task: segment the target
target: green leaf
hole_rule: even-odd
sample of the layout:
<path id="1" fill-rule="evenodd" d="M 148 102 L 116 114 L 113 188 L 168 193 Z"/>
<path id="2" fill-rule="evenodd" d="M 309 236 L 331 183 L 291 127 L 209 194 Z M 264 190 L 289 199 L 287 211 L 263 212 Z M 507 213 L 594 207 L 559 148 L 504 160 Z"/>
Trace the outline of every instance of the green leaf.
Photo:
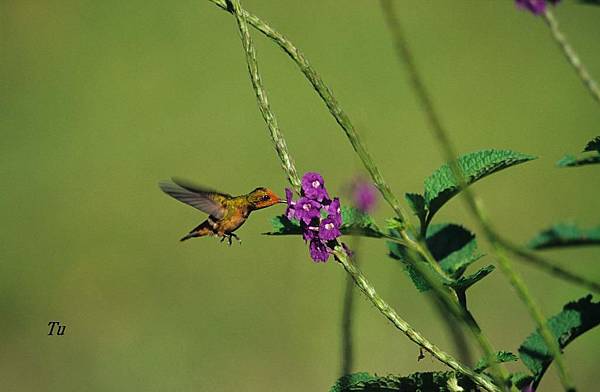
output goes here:
<path id="1" fill-rule="evenodd" d="M 531 375 L 523 372 L 515 372 L 510 375 L 510 380 L 511 384 L 515 386 L 520 390 L 521 390 L 526 386 L 530 384 L 534 379 Z"/>
<path id="2" fill-rule="evenodd" d="M 370 215 L 359 210 L 353 207 L 342 206 L 341 210 L 342 220 L 342 224 L 339 230 L 344 234 L 352 234 L 378 238 L 384 236 L 383 234 Z"/>
<path id="3" fill-rule="evenodd" d="M 465 228 L 459 225 L 447 224 L 437 224 L 429 226 L 427 230 L 426 242 L 427 246 L 435 260 L 439 262 L 442 269 L 451 277 L 455 279 L 460 277 L 468 266 L 484 255 L 478 250 L 475 235 Z"/>
<path id="4" fill-rule="evenodd" d="M 495 353 L 496 362 L 500 363 L 509 362 L 518 360 L 518 357 L 514 354 L 510 352 L 504 351 L 499 351 Z M 478 361 L 473 370 L 476 372 L 480 373 L 484 370 L 488 368 L 490 364 L 487 358 L 483 357 Z"/>
<path id="5" fill-rule="evenodd" d="M 530 240 L 527 246 L 530 248 L 538 250 L 543 249 L 584 245 L 600 245 L 600 226 L 589 229 L 581 229 L 573 224 L 566 224 L 557 224 L 546 230 L 540 233 Z"/>
<path id="6" fill-rule="evenodd" d="M 583 151 L 584 152 L 588 152 L 595 151 L 599 153 L 600 153 L 600 136 L 598 136 L 593 139 L 589 141 Z"/>
<path id="7" fill-rule="evenodd" d="M 600 324 L 600 302 L 592 302 L 592 295 L 589 295 L 574 302 L 570 302 L 564 306 L 562 311 L 548 320 L 547 324 L 549 329 L 555 338 L 561 350 L 566 347 L 569 343 L 582 334 Z M 522 361 L 529 369 L 533 373 L 535 384 L 539 383 L 544 373 L 551 363 L 553 358 L 538 329 L 535 332 L 528 336 L 519 349 L 519 355 Z"/>
<path id="8" fill-rule="evenodd" d="M 455 224 L 436 224 L 430 226 L 427 231 L 426 244 L 432 255 L 444 272 L 453 280 L 443 280 L 443 284 L 460 289 L 465 290 L 486 276 L 494 270 L 493 266 L 484 267 L 475 273 L 466 277 L 461 277 L 468 266 L 483 256 L 478 249 L 474 234 L 463 227 Z M 421 292 L 427 291 L 431 288 L 419 271 L 408 262 L 407 249 L 402 245 L 392 242 L 387 243 L 390 253 L 390 257 L 399 260 L 403 263 L 406 272 L 417 288 Z M 419 262 L 422 268 L 427 270 L 430 276 L 442 278 L 427 261 L 421 260 Z M 397 235 L 397 231 L 391 231 L 392 235 Z"/>
<path id="9" fill-rule="evenodd" d="M 535 159 L 535 157 L 530 155 L 520 153 L 509 150 L 502 150 L 488 149 L 467 154 L 458 158 L 457 163 L 462 172 L 467 185 L 471 184 L 484 177 L 509 167 Z M 425 187 L 424 198 L 429 210 L 428 222 L 432 216 L 450 199 L 459 192 L 459 183 L 454 176 L 450 167 L 448 164 L 444 164 L 425 180 Z"/>
<path id="10" fill-rule="evenodd" d="M 569 154 L 562 157 L 556 164 L 559 167 L 573 167 L 600 163 L 600 136 L 598 136 L 593 139 L 589 141 L 583 150 L 583 152 L 596 152 L 597 154 L 593 155 L 589 155 L 579 158 L 573 155 Z"/>
<path id="11" fill-rule="evenodd" d="M 596 164 L 600 163 L 600 156 L 592 156 L 581 158 L 577 158 L 572 155 L 566 155 L 560 159 L 556 164 L 559 167 L 573 167 L 586 165 L 591 164 Z"/>
<path id="12" fill-rule="evenodd" d="M 461 277 L 449 284 L 452 288 L 463 290 L 463 291 L 467 289 L 491 273 L 495 268 L 492 264 L 487 266 L 480 269 L 475 273 L 470 275 Z"/>
<path id="13" fill-rule="evenodd" d="M 427 213 L 427 206 L 425 200 L 421 194 L 415 193 L 406 193 L 405 198 L 416 216 L 418 217 L 422 227 L 425 225 Z"/>
<path id="14" fill-rule="evenodd" d="M 273 230 L 272 232 L 262 233 L 268 235 L 296 235 L 303 234 L 299 223 L 297 220 L 290 220 L 284 215 L 273 217 L 271 221 Z"/>
<path id="15" fill-rule="evenodd" d="M 418 372 L 405 377 L 393 375 L 383 376 L 376 376 L 365 373 L 357 373 L 340 378 L 330 390 L 330 392 L 420 392 L 429 391 L 452 392 L 460 389 L 456 389 L 456 384 L 466 392 L 474 392 L 478 390 L 472 381 L 461 374 L 453 372 Z"/>
<path id="16" fill-rule="evenodd" d="M 366 372 L 359 372 L 357 373 L 349 374 L 343 376 L 337 380 L 330 390 L 330 392 L 338 392 L 351 391 L 354 389 L 351 389 L 364 382 L 377 379 L 377 377 L 373 376 Z"/>
<path id="17" fill-rule="evenodd" d="M 408 262 L 408 250 L 404 246 L 394 242 L 387 241 L 387 245 L 389 250 L 389 256 L 394 259 L 401 261 L 407 274 L 415 286 L 420 292 L 424 292 L 430 290 L 431 288 L 419 271 Z M 419 260 L 420 266 L 428 271 L 429 271 L 429 276 L 434 276 L 439 277 L 439 274 L 433 270 L 432 266 L 423 260 Z M 391 235 L 397 235 L 397 232 L 392 230 Z"/>

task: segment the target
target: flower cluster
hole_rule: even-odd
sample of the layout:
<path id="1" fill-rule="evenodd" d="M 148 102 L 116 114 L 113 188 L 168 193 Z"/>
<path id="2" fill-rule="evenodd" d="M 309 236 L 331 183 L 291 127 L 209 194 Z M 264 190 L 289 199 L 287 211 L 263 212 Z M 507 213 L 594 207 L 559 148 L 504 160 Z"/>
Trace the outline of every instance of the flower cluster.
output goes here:
<path id="1" fill-rule="evenodd" d="M 330 199 L 324 184 L 323 178 L 319 173 L 309 172 L 304 174 L 302 181 L 301 197 L 295 202 L 292 198 L 292 193 L 291 189 L 286 189 L 286 196 L 287 204 L 286 215 L 288 219 L 295 219 L 299 221 L 302 229 L 302 234 L 305 241 L 309 241 L 309 248 L 312 259 L 318 262 L 327 262 L 332 250 L 338 244 L 337 239 L 341 235 L 340 228 L 342 221 L 340 203 L 339 198 Z"/>
<path id="2" fill-rule="evenodd" d="M 525 9 L 531 12 L 536 15 L 539 15 L 545 12 L 547 1 L 553 5 L 557 4 L 561 0 L 516 0 L 516 5 L 520 8 Z"/>

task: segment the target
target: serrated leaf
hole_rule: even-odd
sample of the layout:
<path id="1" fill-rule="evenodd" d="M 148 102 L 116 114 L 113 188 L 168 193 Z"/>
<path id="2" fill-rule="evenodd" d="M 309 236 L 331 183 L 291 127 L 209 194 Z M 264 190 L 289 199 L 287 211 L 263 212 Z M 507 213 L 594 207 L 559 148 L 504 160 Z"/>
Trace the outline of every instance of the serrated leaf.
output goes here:
<path id="1" fill-rule="evenodd" d="M 484 255 L 478 250 L 475 235 L 465 228 L 459 225 L 446 223 L 432 225 L 427 228 L 426 243 L 434 259 L 438 261 L 441 267 L 451 278 L 455 279 L 460 277 L 468 266 Z"/>
<path id="2" fill-rule="evenodd" d="M 467 185 L 469 185 L 484 177 L 509 167 L 535 159 L 535 157 L 530 155 L 520 153 L 509 150 L 502 150 L 488 149 L 467 154 L 462 156 L 457 159 L 457 163 L 462 172 Z M 459 192 L 459 184 L 448 164 L 444 164 L 425 180 L 425 187 L 424 198 L 429 210 L 428 222 L 432 216 L 449 200 Z"/>
<path id="3" fill-rule="evenodd" d="M 583 151 L 584 152 L 588 152 L 595 151 L 599 153 L 600 153 L 600 136 L 598 136 L 593 139 L 589 141 Z"/>
<path id="4" fill-rule="evenodd" d="M 477 389 L 472 381 L 461 374 L 453 372 L 418 372 L 405 377 L 396 375 L 380 376 L 373 376 L 366 373 L 356 373 L 361 376 L 354 378 L 355 375 L 345 376 L 338 380 L 330 392 L 416 392 L 429 391 L 450 392 L 460 390 L 456 387 L 462 388 L 463 392 L 475 392 Z"/>
<path id="5" fill-rule="evenodd" d="M 474 234 L 463 227 L 455 224 L 436 224 L 428 227 L 426 241 L 427 246 L 435 260 L 439 263 L 441 268 L 452 280 L 443 279 L 442 283 L 455 288 L 466 289 L 489 274 L 494 267 L 486 267 L 467 277 L 461 277 L 468 266 L 483 256 L 478 250 Z M 427 291 L 431 288 L 419 271 L 407 261 L 408 257 L 407 250 L 404 246 L 393 242 L 387 242 L 390 253 L 390 257 L 399 260 L 403 263 L 406 272 L 418 290 L 422 292 Z M 424 261 L 419 261 L 422 268 L 428 271 L 430 276 L 442 279 L 439 273 L 428 263 Z"/>
<path id="6" fill-rule="evenodd" d="M 297 235 L 302 234 L 302 230 L 298 221 L 289 219 L 284 215 L 273 217 L 271 221 L 273 229 L 273 231 L 262 234 L 269 235 Z"/>
<path id="7" fill-rule="evenodd" d="M 431 289 L 430 285 L 426 281 L 422 274 L 408 262 L 408 255 L 407 250 L 404 246 L 394 242 L 387 241 L 387 245 L 389 250 L 389 256 L 394 259 L 401 261 L 407 274 L 417 289 L 422 293 Z M 438 273 L 433 270 L 432 266 L 424 261 L 420 260 L 419 261 L 421 268 L 426 269 L 431 277 L 440 277 Z"/>
<path id="8" fill-rule="evenodd" d="M 463 291 L 467 289 L 491 273 L 495 268 L 492 264 L 482 268 L 473 274 L 466 276 L 461 277 L 449 284 L 452 287 Z"/>
<path id="9" fill-rule="evenodd" d="M 418 217 L 420 222 L 422 226 L 426 224 L 427 208 L 426 202 L 422 195 L 415 193 L 406 193 L 405 198 L 413 212 Z"/>
<path id="10" fill-rule="evenodd" d="M 582 334 L 600 324 L 600 302 L 592 302 L 592 295 L 589 295 L 574 302 L 570 302 L 564 306 L 562 311 L 548 320 L 547 324 L 550 331 L 555 338 L 561 350 L 566 347 L 569 343 Z M 528 336 L 519 348 L 519 355 L 522 361 L 529 369 L 533 374 L 535 384 L 539 383 L 544 373 L 551 363 L 553 358 L 539 331 L 537 330 Z"/>
<path id="11" fill-rule="evenodd" d="M 518 360 L 518 357 L 514 354 L 510 352 L 504 351 L 499 351 L 495 353 L 496 362 L 500 363 L 509 362 Z M 487 358 L 483 357 L 478 361 L 473 370 L 476 372 L 480 373 L 484 370 L 488 368 L 490 364 Z"/>
<path id="12" fill-rule="evenodd" d="M 589 229 L 581 229 L 574 224 L 564 224 L 557 224 L 546 230 L 540 233 L 530 240 L 527 246 L 530 248 L 538 250 L 551 248 L 566 247 L 582 245 L 600 245 L 600 226 Z"/>
<path id="13" fill-rule="evenodd" d="M 338 379 L 335 383 L 330 390 L 330 392 L 338 392 L 351 391 L 353 387 L 363 382 L 376 379 L 376 377 L 371 375 L 365 371 L 356 373 L 345 375 Z"/>
<path id="14" fill-rule="evenodd" d="M 344 206 L 341 208 L 342 224 L 339 230 L 344 234 L 352 234 L 378 238 L 383 236 L 383 234 L 370 215 L 353 207 Z"/>

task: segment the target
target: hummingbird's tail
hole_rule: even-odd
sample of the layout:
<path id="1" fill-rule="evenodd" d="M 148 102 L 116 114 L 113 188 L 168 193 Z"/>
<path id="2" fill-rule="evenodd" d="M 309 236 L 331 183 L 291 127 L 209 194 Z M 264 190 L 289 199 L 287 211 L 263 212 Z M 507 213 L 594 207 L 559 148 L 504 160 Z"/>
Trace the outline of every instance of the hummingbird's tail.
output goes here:
<path id="1" fill-rule="evenodd" d="M 198 236 L 196 232 L 190 232 L 180 239 L 180 242 L 182 242 L 191 238 L 197 237 Z"/>
<path id="2" fill-rule="evenodd" d="M 180 239 L 181 242 L 189 239 L 192 238 L 205 236 L 213 234 L 213 232 L 210 227 L 208 220 L 202 223 L 190 231 L 190 232 Z"/>

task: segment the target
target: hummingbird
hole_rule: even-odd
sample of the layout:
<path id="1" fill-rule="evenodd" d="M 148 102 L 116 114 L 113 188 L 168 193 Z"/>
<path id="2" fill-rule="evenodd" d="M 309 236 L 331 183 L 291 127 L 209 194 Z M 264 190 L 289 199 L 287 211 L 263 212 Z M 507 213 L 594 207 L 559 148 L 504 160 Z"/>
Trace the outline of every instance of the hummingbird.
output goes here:
<path id="1" fill-rule="evenodd" d="M 234 196 L 192 184 L 184 180 L 173 178 L 169 180 L 164 180 L 159 182 L 160 189 L 170 196 L 203 212 L 209 214 L 208 218 L 179 240 L 184 241 L 193 237 L 214 236 L 221 237 L 221 243 L 226 239 L 231 246 L 233 236 L 241 245 L 241 239 L 233 232 L 243 225 L 252 211 L 268 207 L 278 203 L 287 203 L 268 188 L 259 187 L 245 195 Z"/>

